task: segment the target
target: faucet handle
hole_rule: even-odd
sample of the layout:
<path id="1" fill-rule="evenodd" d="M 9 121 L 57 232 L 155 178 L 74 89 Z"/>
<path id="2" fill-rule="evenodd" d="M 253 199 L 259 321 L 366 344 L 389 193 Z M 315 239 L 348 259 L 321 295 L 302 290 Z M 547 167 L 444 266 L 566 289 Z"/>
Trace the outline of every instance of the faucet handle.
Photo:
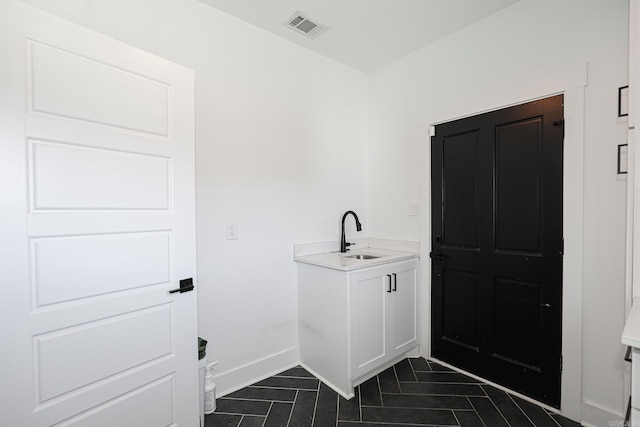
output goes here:
<path id="1" fill-rule="evenodd" d="M 356 245 L 356 243 L 348 242 L 345 243 L 345 247 L 347 247 L 348 249 L 349 246 Z"/>

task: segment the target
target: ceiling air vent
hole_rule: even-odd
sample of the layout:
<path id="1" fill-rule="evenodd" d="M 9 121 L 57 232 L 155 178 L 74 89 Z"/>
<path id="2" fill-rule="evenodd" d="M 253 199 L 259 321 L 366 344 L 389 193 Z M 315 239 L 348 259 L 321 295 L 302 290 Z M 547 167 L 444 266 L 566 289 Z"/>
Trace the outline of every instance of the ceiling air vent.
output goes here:
<path id="1" fill-rule="evenodd" d="M 284 25 L 300 33 L 305 35 L 311 39 L 313 39 L 324 32 L 328 30 L 328 27 L 317 22 L 312 21 L 303 14 L 297 11 L 289 20 L 284 23 Z"/>

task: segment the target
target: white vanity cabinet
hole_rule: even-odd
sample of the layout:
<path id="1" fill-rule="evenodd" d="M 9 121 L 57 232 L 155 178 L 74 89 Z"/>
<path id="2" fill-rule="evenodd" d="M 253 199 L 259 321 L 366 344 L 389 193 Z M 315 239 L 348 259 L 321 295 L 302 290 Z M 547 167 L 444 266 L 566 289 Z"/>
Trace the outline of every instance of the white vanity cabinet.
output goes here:
<path id="1" fill-rule="evenodd" d="M 418 262 L 415 258 L 351 271 L 344 271 L 302 263 L 298 264 L 299 335 L 301 364 L 345 397 L 353 397 L 353 387 L 365 381 L 405 357 L 406 353 L 418 347 L 417 299 Z"/>

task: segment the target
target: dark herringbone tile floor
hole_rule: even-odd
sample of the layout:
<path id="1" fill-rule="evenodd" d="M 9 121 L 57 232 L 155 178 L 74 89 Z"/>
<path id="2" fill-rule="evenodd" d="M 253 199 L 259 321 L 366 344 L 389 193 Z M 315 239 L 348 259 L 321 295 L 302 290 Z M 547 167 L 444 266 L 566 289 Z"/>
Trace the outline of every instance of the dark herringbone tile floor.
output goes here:
<path id="1" fill-rule="evenodd" d="M 344 399 L 301 367 L 296 367 L 233 393 L 217 400 L 217 411 L 205 417 L 205 427 L 406 427 L 410 426 L 513 427 L 538 426 L 547 427 L 579 427 L 579 424 L 486 384 L 425 359 L 418 358 L 404 360 L 356 388 L 356 396 L 349 400 Z"/>

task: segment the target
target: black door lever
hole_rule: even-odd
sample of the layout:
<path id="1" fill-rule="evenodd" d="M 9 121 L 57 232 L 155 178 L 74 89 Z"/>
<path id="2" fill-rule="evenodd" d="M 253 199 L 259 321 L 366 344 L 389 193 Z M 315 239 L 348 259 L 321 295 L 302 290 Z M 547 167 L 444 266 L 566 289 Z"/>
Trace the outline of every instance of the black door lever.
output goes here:
<path id="1" fill-rule="evenodd" d="M 186 278 L 188 279 L 183 279 L 179 281 L 180 287 L 169 291 L 169 293 L 175 293 L 177 292 L 182 293 L 191 291 L 194 289 L 193 280 L 192 278 Z"/>
<path id="2" fill-rule="evenodd" d="M 443 254 L 439 252 L 431 252 L 430 254 L 430 258 L 436 260 L 440 261 L 444 261 L 445 259 L 451 257 Z"/>

